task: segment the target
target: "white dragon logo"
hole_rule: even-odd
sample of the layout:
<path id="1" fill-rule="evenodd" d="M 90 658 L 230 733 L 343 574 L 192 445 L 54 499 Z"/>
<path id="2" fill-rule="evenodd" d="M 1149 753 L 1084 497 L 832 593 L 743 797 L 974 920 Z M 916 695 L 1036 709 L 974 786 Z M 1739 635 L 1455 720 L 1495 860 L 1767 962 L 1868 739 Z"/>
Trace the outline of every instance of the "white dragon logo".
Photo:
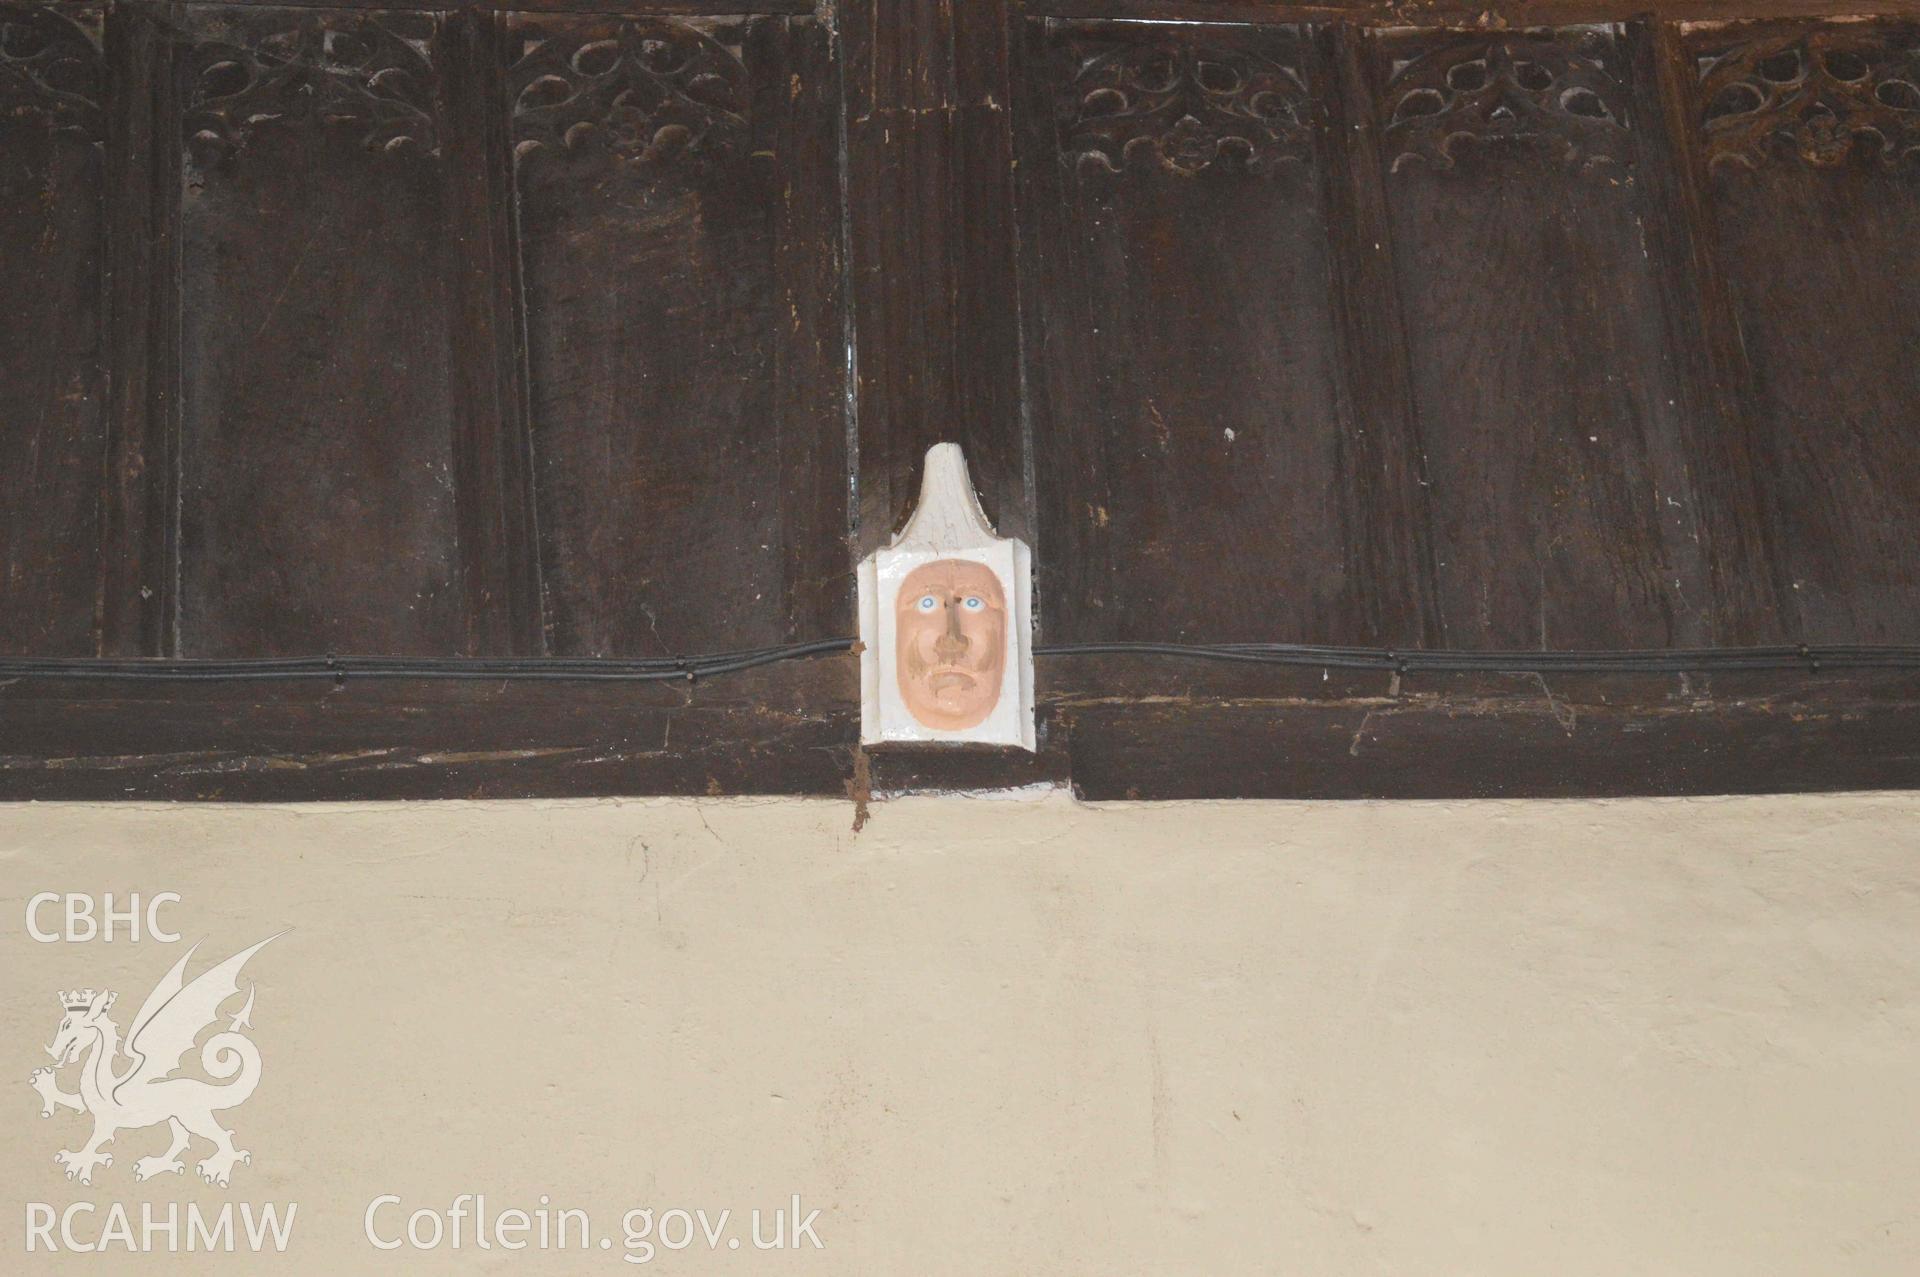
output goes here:
<path id="1" fill-rule="evenodd" d="M 63 1107 L 93 1115 L 92 1137 L 78 1150 L 56 1152 L 54 1160 L 66 1168 L 66 1178 L 90 1185 L 95 1167 L 112 1165 L 113 1157 L 100 1150 L 121 1131 L 169 1123 L 172 1143 L 163 1155 L 138 1158 L 133 1169 L 136 1181 L 185 1170 L 180 1158 L 194 1135 L 214 1143 L 215 1152 L 196 1166 L 202 1180 L 226 1188 L 236 1163 L 252 1161 L 212 1114 L 238 1106 L 253 1094 L 262 1072 L 258 1048 L 238 1031 L 249 1027 L 255 992 L 250 986 L 244 1006 L 232 1016 L 227 1030 L 209 1037 L 199 1056 L 204 1070 L 224 1085 L 173 1075 L 201 1032 L 218 1020 L 220 1005 L 239 992 L 238 975 L 245 963 L 278 935 L 246 948 L 185 984 L 182 973 L 198 944 L 180 959 L 146 998 L 122 1045 L 117 1025 L 106 1015 L 118 995 L 90 989 L 60 994 L 65 1015 L 49 1051 L 56 1064 L 35 1070 L 30 1081 L 43 1100 L 42 1118 Z M 77 1095 L 59 1090 L 55 1071 L 82 1059 Z M 119 1071 L 115 1062 L 123 1051 L 131 1063 Z"/>

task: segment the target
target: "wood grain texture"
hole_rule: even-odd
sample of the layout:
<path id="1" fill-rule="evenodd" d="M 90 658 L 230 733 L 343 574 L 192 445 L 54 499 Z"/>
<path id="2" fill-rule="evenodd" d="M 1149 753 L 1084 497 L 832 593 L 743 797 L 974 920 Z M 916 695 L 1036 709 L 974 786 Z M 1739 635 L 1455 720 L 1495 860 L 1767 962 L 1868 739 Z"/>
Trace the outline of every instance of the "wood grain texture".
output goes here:
<path id="1" fill-rule="evenodd" d="M 180 652 L 193 655 L 268 655 L 333 651 L 442 655 L 464 650 L 467 628 L 456 535 L 454 354 L 448 128 L 438 100 L 437 19 L 416 15 L 332 15 L 303 10 L 192 9 L 190 42 L 177 62 L 187 151 L 182 211 L 182 351 Z"/>
<path id="2" fill-rule="evenodd" d="M 254 0 L 225 0 L 234 7 L 315 8 L 337 10 L 376 9 L 390 12 L 419 11 L 438 13 L 573 13 L 606 16 L 733 17 L 762 14 L 800 16 L 815 13 L 813 0 L 400 0 Z"/>
<path id="3" fill-rule="evenodd" d="M 1361 697 L 1329 699 L 1283 695 L 1240 699 L 1190 698 L 1059 707 L 1054 718 L 1068 742 L 1074 791 L 1092 800 L 1249 798 L 1400 799 L 1664 796 L 1899 788 L 1920 786 L 1920 763 L 1911 746 L 1920 730 L 1920 681 L 1906 673 L 1858 679 L 1774 675 L 1715 680 L 1711 688 L 1620 678 L 1544 682 L 1524 676 L 1461 690 L 1417 679 Z"/>
<path id="4" fill-rule="evenodd" d="M 1718 267 L 1712 222 L 1707 213 L 1705 168 L 1691 139 L 1695 128 L 1692 79 L 1674 24 L 1644 22 L 1627 25 L 1625 36 L 1635 117 L 1643 123 L 1635 132 L 1638 179 L 1645 193 L 1643 228 L 1649 261 L 1659 281 L 1665 349 L 1672 363 L 1680 439 L 1696 501 L 1702 554 L 1709 580 L 1709 629 L 1716 643 L 1735 646 L 1786 642 L 1793 629 L 1781 603 L 1783 583 L 1772 536 L 1776 523 L 1755 440 L 1752 379 L 1725 277 Z"/>
<path id="5" fill-rule="evenodd" d="M 458 547 L 466 610 L 465 651 L 478 654 L 534 656 L 544 652 L 545 637 L 527 401 L 524 319 L 512 197 L 505 57 L 501 19 L 479 10 L 450 14 L 440 30 L 436 51 L 452 181 L 449 236 L 458 246 L 450 292 L 456 338 L 453 359 L 454 464 Z"/>
<path id="6" fill-rule="evenodd" d="M 0 801 L 62 794 L 70 798 L 283 801 L 296 799 L 542 797 L 594 794 L 670 793 L 712 796 L 749 793 L 841 793 L 858 737 L 857 662 L 831 658 L 730 675 L 698 684 L 409 683 L 387 682 L 163 686 L 0 685 Z"/>
<path id="7" fill-rule="evenodd" d="M 1192 22 L 1280 24 L 1307 22 L 1329 24 L 1344 22 L 1379 27 L 1502 30 L 1602 22 L 1621 22 L 1651 15 L 1670 22 L 1778 15 L 1831 15 L 1839 10 L 1833 0 L 1593 0 L 1247 0 L 1025 0 L 1025 12 L 1034 16 Z M 1871 11 L 1883 14 L 1920 13 L 1920 0 L 1876 0 Z"/>
<path id="8" fill-rule="evenodd" d="M 1617 646 L 1917 639 L 1916 174 L 1913 22 L 1436 31 L 1443 6 L 1289 6 L 1245 0 L 854 0 L 811 17 L 789 0 L 704 6 L 529 0 L 523 5 L 116 5 L 79 26 L 98 54 L 98 94 L 4 78 L 40 48 L 0 32 L 0 249 L 10 311 L 0 463 L 39 476 L 0 510 L 0 652 L 668 655 L 849 633 L 851 562 L 907 513 L 927 443 L 960 439 L 1000 529 L 1036 542 L 1044 639 L 1305 639 L 1380 645 Z M 0 798 L 266 799 L 864 791 L 1061 783 L 1090 798 L 1555 796 L 1833 789 L 1920 785 L 1920 684 L 1912 674 L 1393 676 L 1052 654 L 1038 662 L 1039 753 L 858 748 L 855 662 L 830 656 L 687 684 L 373 682 L 134 686 L 27 678 L 0 683 Z M 1625 13 L 1560 1 L 1488 11 L 1519 26 Z"/>
<path id="9" fill-rule="evenodd" d="M 510 18 L 513 151 L 527 304 L 534 444 L 552 651 L 564 655 L 656 655 L 753 647 L 818 636 L 849 624 L 844 488 L 821 479 L 844 469 L 835 273 L 837 178 L 831 167 L 834 93 L 814 23 Z"/>
<path id="10" fill-rule="evenodd" d="M 1404 311 L 1399 294 L 1374 102 L 1362 32 L 1339 24 L 1315 31 L 1317 82 L 1327 115 L 1320 142 L 1341 380 L 1350 555 L 1356 576 L 1354 591 L 1370 642 L 1398 647 L 1439 646 L 1441 630 L 1423 447 L 1414 402 Z"/>
<path id="11" fill-rule="evenodd" d="M 1675 376 L 1664 348 L 1659 298 L 1644 246 L 1625 64 L 1612 28 L 1515 35 L 1393 35 L 1375 39 L 1373 60 L 1393 241 L 1427 481 L 1443 641 L 1454 646 L 1516 648 L 1661 647 L 1701 642 L 1710 615 L 1692 490 L 1679 444 Z"/>
<path id="12" fill-rule="evenodd" d="M 1694 139 L 1705 159 L 1718 265 L 1729 285 L 1755 392 L 1751 398 L 1792 635 L 1801 641 L 1910 641 L 1920 609 L 1920 369 L 1920 264 L 1920 24 L 1836 25 L 1697 30 L 1685 45 L 1699 66 Z"/>
<path id="13" fill-rule="evenodd" d="M 1000 535 L 1033 540 L 1032 494 L 1022 420 L 1006 0 L 849 0 L 836 15 L 844 58 L 850 275 L 856 349 L 858 551 L 864 555 L 902 526 L 917 494 L 922 457 L 931 444 L 946 441 L 961 443 L 986 512 Z"/>
<path id="14" fill-rule="evenodd" d="M 0 5 L 0 212 L 0 388 L 0 474 L 6 478 L 7 497 L 0 505 L 0 653 L 95 653 L 95 566 L 106 421 L 105 313 L 106 245 L 104 190 L 107 104 L 102 12 L 98 7 Z"/>
<path id="15" fill-rule="evenodd" d="M 1066 782 L 1084 799 L 1560 797 L 1745 793 L 1920 786 L 1920 681 L 1914 674 L 1814 675 L 1787 672 L 1710 678 L 1463 676 L 1324 675 L 1320 670 L 1253 670 L 1130 658 L 1049 657 L 1038 663 L 1042 748 L 1037 756 L 876 751 L 866 770 L 871 791 Z M 34 680 L 0 685 L 0 798 L 259 800 L 785 793 L 843 797 L 856 773 L 857 662 L 841 657 L 775 666 L 695 685 L 369 683 L 131 688 Z"/>
<path id="16" fill-rule="evenodd" d="M 1021 155 L 1033 300 L 1029 328 L 1034 444 L 1042 512 L 1039 581 L 1044 640 L 1367 641 L 1351 519 L 1352 436 L 1339 413 L 1338 369 L 1308 41 L 1299 30 L 1209 30 L 1089 23 L 1028 26 L 1033 38 Z"/>
<path id="17" fill-rule="evenodd" d="M 178 10 L 170 6 L 118 4 L 107 10 L 105 33 L 109 94 L 108 203 L 109 435 L 101 507 L 98 615 L 100 652 L 110 657 L 174 655 L 178 594 L 179 236 L 182 146 L 179 136 L 178 84 L 173 65 Z"/>

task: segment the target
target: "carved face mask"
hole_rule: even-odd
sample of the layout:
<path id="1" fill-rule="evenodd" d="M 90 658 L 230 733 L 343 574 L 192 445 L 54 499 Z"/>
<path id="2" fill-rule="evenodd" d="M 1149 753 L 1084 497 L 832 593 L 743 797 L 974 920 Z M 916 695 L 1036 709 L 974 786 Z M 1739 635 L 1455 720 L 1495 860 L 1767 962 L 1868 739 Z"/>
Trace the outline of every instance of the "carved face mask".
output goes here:
<path id="1" fill-rule="evenodd" d="M 952 732 L 978 726 L 993 711 L 1001 692 L 1007 629 L 1005 597 L 999 578 L 984 564 L 948 558 L 918 567 L 903 580 L 896 601 L 896 672 L 902 700 L 915 719 L 926 727 Z"/>

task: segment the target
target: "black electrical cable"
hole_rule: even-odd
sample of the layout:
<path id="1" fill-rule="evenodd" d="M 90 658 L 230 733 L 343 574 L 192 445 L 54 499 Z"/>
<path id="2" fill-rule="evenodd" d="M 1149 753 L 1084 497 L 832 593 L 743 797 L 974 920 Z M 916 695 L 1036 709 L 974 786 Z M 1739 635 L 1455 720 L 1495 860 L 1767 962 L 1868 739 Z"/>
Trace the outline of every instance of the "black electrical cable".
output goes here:
<path id="1" fill-rule="evenodd" d="M 1920 669 L 1920 646 L 1812 645 L 1736 648 L 1575 651 L 1395 649 L 1279 644 L 1219 644 L 1097 643 L 1035 648 L 1036 655 L 1152 655 L 1186 659 L 1317 668 L 1376 670 L 1404 673 L 1560 673 L 1633 674 L 1706 673 L 1740 670 Z"/>
<path id="2" fill-rule="evenodd" d="M 621 659 L 607 658 L 490 658 L 456 659 L 337 656 L 212 660 L 141 658 L 0 658 L 0 680 L 28 678 L 122 681 L 251 681 L 379 679 L 585 681 L 689 681 L 815 655 L 848 651 L 853 640 L 837 639 L 693 657 Z"/>
<path id="3" fill-rule="evenodd" d="M 1415 650 L 1282 644 L 1111 643 L 1038 646 L 1036 657 L 1119 655 L 1307 668 L 1373 670 L 1396 673 L 1665 674 L 1781 670 L 1812 672 L 1873 669 L 1920 670 L 1920 645 L 1813 645 L 1734 648 L 1591 651 L 1529 651 Z M 455 659 L 334 656 L 224 660 L 141 658 L 0 658 L 0 679 L 208 682 L 376 679 L 647 682 L 693 681 L 795 659 L 851 651 L 856 641 L 843 638 L 725 653 L 666 658 L 497 658 Z"/>

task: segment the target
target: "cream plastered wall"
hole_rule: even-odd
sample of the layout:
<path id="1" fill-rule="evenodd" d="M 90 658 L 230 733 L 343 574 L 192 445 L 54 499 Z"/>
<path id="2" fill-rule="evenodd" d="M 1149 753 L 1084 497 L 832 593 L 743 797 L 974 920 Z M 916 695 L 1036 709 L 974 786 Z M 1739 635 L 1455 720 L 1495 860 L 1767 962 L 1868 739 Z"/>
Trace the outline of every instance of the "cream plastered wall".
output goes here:
<path id="1" fill-rule="evenodd" d="M 1920 1271 L 1920 798 L 1903 796 L 1571 803 L 1080 805 L 1055 797 L 884 801 L 857 835 L 847 803 L 752 801 L 289 807 L 12 806 L 0 814 L 0 1272 L 131 1273 L 1325 1274 L 1330 1275 L 1910 1274 Z M 224 1190 L 186 1174 L 134 1182 L 135 1159 L 163 1152 L 167 1127 L 122 1131 L 90 1187 L 67 1181 L 52 1155 L 82 1143 L 89 1120 L 65 1109 L 46 1119 L 30 1082 L 62 1015 L 56 990 L 112 987 L 122 1029 L 165 970 L 202 939 L 186 974 L 290 927 L 247 965 L 262 1082 L 224 1121 L 251 1156 Z M 27 903 L 47 891 L 36 925 L 66 935 L 64 897 L 176 893 L 154 916 L 181 941 L 32 939 Z M 226 1207 L 240 1249 L 207 1256 L 145 1221 L 193 1220 L 214 1229 Z M 247 1251 L 241 1208 L 294 1213 L 284 1250 Z"/>

